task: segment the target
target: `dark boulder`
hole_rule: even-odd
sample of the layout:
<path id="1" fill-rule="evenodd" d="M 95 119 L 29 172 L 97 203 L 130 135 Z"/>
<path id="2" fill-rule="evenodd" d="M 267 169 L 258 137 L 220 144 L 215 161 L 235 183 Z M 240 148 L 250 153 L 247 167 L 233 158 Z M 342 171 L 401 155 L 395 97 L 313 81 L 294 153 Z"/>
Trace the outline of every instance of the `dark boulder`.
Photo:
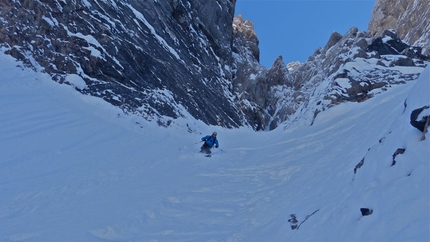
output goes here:
<path id="1" fill-rule="evenodd" d="M 360 208 L 360 210 L 362 214 L 362 216 L 367 216 L 372 214 L 373 212 L 373 210 L 369 208 Z"/>
<path id="2" fill-rule="evenodd" d="M 410 119 L 410 124 L 422 132 L 424 132 L 426 127 L 426 123 L 428 127 L 428 125 L 430 117 L 430 115 L 420 115 L 424 110 L 429 108 L 429 106 L 423 106 L 423 107 L 416 109 L 411 112 Z"/>
<path id="3" fill-rule="evenodd" d="M 357 170 L 361 168 L 363 166 L 365 158 L 364 158 L 355 166 L 354 170 L 354 174 L 356 174 Z"/>
<path id="4" fill-rule="evenodd" d="M 11 55 L 34 68 L 41 69 L 52 76 L 53 80 L 63 83 L 68 74 L 77 74 L 87 83 L 87 88 L 78 91 L 90 95 L 99 97 L 129 113 L 139 113 L 146 119 L 155 121 L 167 125 L 173 119 L 190 115 L 208 124 L 232 127 L 243 125 L 241 112 L 228 98 L 232 96 L 231 92 L 232 64 L 232 44 L 233 32 L 232 23 L 236 0 L 222 1 L 179 0 L 161 1 L 60 1 L 6 0 L 0 2 L 0 45 Z"/>
<path id="5" fill-rule="evenodd" d="M 398 55 L 404 50 L 410 46 L 404 42 L 398 37 L 396 32 L 392 30 L 386 30 L 381 37 L 376 38 L 368 48 L 369 51 L 375 51 L 379 53 L 381 55 Z"/>

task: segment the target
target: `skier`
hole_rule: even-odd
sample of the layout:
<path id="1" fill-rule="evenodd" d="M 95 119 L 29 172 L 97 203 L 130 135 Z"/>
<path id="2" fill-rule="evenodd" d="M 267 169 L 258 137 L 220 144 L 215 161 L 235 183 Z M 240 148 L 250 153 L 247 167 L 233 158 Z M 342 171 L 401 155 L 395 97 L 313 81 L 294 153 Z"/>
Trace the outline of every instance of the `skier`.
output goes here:
<path id="1" fill-rule="evenodd" d="M 219 146 L 219 145 L 218 141 L 216 137 L 217 137 L 217 132 L 213 132 L 212 135 L 208 135 L 204 137 L 202 137 L 201 141 L 205 141 L 201 148 L 201 151 L 199 152 L 205 153 L 208 155 L 212 154 L 211 153 L 211 150 L 215 144 L 215 148 L 218 148 Z"/>

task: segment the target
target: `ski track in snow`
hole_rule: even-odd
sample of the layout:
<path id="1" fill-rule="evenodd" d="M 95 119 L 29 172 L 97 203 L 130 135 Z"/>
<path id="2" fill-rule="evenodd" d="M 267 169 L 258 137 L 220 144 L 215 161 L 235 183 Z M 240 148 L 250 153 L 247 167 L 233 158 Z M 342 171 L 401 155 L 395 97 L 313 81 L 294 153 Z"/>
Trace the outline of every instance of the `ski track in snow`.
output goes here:
<path id="1" fill-rule="evenodd" d="M 391 123 L 403 112 L 403 102 L 412 86 L 405 84 L 360 104 L 354 103 L 342 104 L 318 115 L 314 125 L 291 131 L 254 132 L 246 129 L 227 130 L 216 127 L 208 127 L 198 122 L 194 123 L 196 130 L 201 130 L 202 134 L 188 133 L 184 123 L 165 129 L 135 117 L 125 116 L 115 108 L 95 98 L 81 95 L 68 86 L 53 83 L 46 75 L 15 67 L 13 59 L 1 53 L 1 71 L 4 75 L 0 84 L 1 137 L 0 160 L 0 241 L 336 241 L 377 241 L 390 235 L 390 227 L 383 216 L 388 213 L 379 199 L 381 194 L 390 196 L 397 191 L 386 180 L 403 183 L 408 177 L 404 175 L 370 178 L 368 183 L 362 182 L 362 169 L 354 176 L 353 168 L 381 138 L 392 130 Z M 212 132 L 214 128 L 219 133 L 220 149 L 214 149 L 212 157 L 207 158 L 198 152 L 201 137 Z M 411 215 L 404 219 L 409 222 L 416 218 L 414 207 L 423 208 L 429 199 L 410 192 L 416 201 L 399 200 L 399 204 L 389 209 L 400 209 L 404 206 Z M 296 213 L 299 221 L 318 209 L 297 231 L 291 230 L 287 217 Z M 361 217 L 359 206 L 375 206 L 375 214 L 368 217 Z M 421 229 L 430 223 L 423 220 L 420 228 L 410 228 L 423 238 Z M 393 225 L 396 229 L 403 227 L 401 220 Z M 393 234 L 390 241 L 402 241 Z M 366 161 L 363 168 L 371 166 Z"/>

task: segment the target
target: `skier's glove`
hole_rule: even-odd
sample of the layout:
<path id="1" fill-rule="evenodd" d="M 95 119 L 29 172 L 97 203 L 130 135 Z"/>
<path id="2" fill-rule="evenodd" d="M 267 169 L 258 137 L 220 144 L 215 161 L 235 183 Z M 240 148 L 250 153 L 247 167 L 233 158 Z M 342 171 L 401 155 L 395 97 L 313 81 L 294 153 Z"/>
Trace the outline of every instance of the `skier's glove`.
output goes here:
<path id="1" fill-rule="evenodd" d="M 215 147 L 216 148 L 218 148 L 217 144 Z"/>

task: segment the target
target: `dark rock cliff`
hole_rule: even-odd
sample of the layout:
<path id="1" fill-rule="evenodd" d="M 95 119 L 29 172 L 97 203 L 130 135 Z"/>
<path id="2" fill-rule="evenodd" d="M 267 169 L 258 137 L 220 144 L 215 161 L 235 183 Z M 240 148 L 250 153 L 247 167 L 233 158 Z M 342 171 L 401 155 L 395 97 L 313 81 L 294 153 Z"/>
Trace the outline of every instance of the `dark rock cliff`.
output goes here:
<path id="1" fill-rule="evenodd" d="M 427 0 L 376 0 L 375 4 L 368 27 L 370 35 L 373 37 L 379 37 L 383 34 L 385 30 L 392 29 L 396 31 L 399 37 L 409 44 L 423 48 L 423 54 L 429 56 L 430 56 L 430 2 Z"/>
<path id="2" fill-rule="evenodd" d="M 55 81 L 64 82 L 66 74 L 78 74 L 88 86 L 80 92 L 91 95 L 98 96 L 128 112 L 140 112 L 146 119 L 156 120 L 165 125 L 175 118 L 191 115 L 209 124 L 236 127 L 243 125 L 241 111 L 227 98 L 231 96 L 232 28 L 235 0 L 211 1 L 190 0 L 142 1 L 133 0 L 123 1 L 107 1 L 93 0 L 61 1 L 6 0 L 0 2 L 0 44 L 8 54 L 25 61 L 31 66 L 41 68 L 52 76 Z"/>

